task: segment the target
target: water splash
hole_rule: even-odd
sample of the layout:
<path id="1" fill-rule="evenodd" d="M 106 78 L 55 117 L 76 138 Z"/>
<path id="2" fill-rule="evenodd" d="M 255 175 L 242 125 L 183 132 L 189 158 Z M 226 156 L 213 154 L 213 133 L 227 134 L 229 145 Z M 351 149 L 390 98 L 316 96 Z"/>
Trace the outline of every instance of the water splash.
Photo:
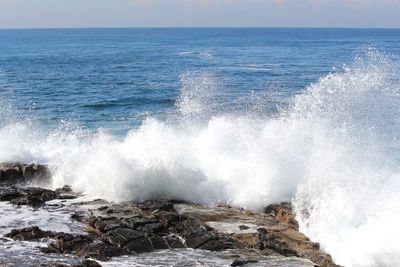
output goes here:
<path id="1" fill-rule="evenodd" d="M 163 121 L 152 118 L 146 119 L 138 129 L 132 130 L 122 139 L 101 131 L 91 134 L 68 127 L 47 133 L 36 125 L 11 122 L 0 127 L 0 161 L 37 161 L 49 163 L 54 169 L 54 187 L 69 184 L 91 196 L 105 198 L 116 201 L 129 199 L 142 200 L 160 196 L 167 196 L 205 203 L 223 202 L 258 210 L 270 203 L 293 200 L 302 230 L 331 254 L 338 263 L 348 266 L 394 266 L 400 263 L 400 233 L 395 224 L 399 220 L 400 208 L 400 158 L 398 136 L 400 109 L 399 65 L 376 51 L 370 50 L 356 59 L 353 64 L 324 77 L 294 98 L 290 107 L 273 117 L 260 116 L 256 117 L 245 114 L 215 112 L 215 104 L 210 104 L 217 94 L 214 77 L 201 74 L 183 76 L 181 97 L 176 102 L 181 119 Z M 198 118 L 202 118 L 202 123 L 197 123 Z"/>

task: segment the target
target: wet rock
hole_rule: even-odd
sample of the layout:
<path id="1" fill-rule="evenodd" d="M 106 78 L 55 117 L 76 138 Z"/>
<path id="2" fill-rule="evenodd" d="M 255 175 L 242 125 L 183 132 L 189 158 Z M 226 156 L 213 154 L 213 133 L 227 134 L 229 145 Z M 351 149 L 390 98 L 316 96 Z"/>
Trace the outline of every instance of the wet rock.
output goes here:
<path id="1" fill-rule="evenodd" d="M 49 231 L 42 231 L 39 227 L 35 226 L 32 227 L 20 229 L 14 229 L 9 233 L 4 236 L 16 240 L 27 241 L 31 240 L 35 240 L 39 239 L 46 238 L 53 236 L 53 233 Z"/>
<path id="2" fill-rule="evenodd" d="M 136 239 L 129 242 L 127 244 L 125 247 L 125 250 L 129 253 L 141 253 L 150 252 L 154 250 L 152 244 L 148 238 L 142 237 L 143 238 Z"/>
<path id="3" fill-rule="evenodd" d="M 17 198 L 21 197 L 21 195 L 15 187 L 0 187 L 0 201 L 10 201 Z"/>
<path id="4" fill-rule="evenodd" d="M 125 224 L 121 222 L 122 221 L 114 217 L 108 217 L 110 218 L 104 217 L 98 217 L 95 221 L 93 225 L 94 228 L 103 233 L 114 229 L 124 227 L 125 225 Z"/>
<path id="5" fill-rule="evenodd" d="M 81 262 L 82 263 L 78 265 L 74 265 L 71 267 L 101 267 L 101 266 L 98 262 L 91 260 L 86 259 Z"/>
<path id="6" fill-rule="evenodd" d="M 55 192 L 51 190 L 37 187 L 21 187 L 19 188 L 11 188 L 0 190 L 0 196 L 3 195 L 2 200 L 8 200 L 13 204 L 19 206 L 23 205 L 27 205 L 36 208 L 40 207 L 44 205 L 46 201 L 52 200 L 56 198 L 57 196 Z"/>
<path id="7" fill-rule="evenodd" d="M 74 199 L 78 197 L 80 195 L 77 193 L 73 192 L 72 188 L 68 185 L 65 185 L 64 187 L 56 189 L 55 192 L 57 199 Z"/>
<path id="8" fill-rule="evenodd" d="M 186 238 L 186 246 L 189 248 L 198 248 L 210 241 L 216 239 L 211 234 L 207 233 L 195 233 L 197 234 L 193 234 Z"/>
<path id="9" fill-rule="evenodd" d="M 129 218 L 125 218 L 121 221 L 127 225 L 127 227 L 128 227 L 132 229 L 136 229 L 140 227 L 145 226 L 145 225 L 154 223 L 155 221 L 154 219 L 150 219 L 142 217 L 133 217 Z"/>
<path id="10" fill-rule="evenodd" d="M 290 248 L 289 248 L 288 244 L 280 239 L 278 234 L 277 234 L 273 231 L 268 230 L 260 227 L 259 232 L 259 239 L 258 248 L 262 250 L 266 248 L 272 249 L 282 255 L 289 256 L 298 256 L 296 251 Z"/>
<path id="11" fill-rule="evenodd" d="M 235 249 L 240 248 L 240 245 L 237 243 L 232 239 L 228 237 L 220 237 L 211 240 L 200 246 L 197 248 L 200 249 L 214 251 L 218 251 L 231 249 Z"/>
<path id="12" fill-rule="evenodd" d="M 20 165 L 16 164 L 8 163 L 4 163 L 0 164 L 1 175 L 1 179 L 0 181 L 2 184 L 11 185 L 24 182 L 24 177 Z"/>
<path id="13" fill-rule="evenodd" d="M 183 238 L 173 234 L 170 235 L 165 237 L 165 240 L 169 248 L 173 249 L 186 248 L 185 244 L 185 240 Z"/>
<path id="14" fill-rule="evenodd" d="M 284 202 L 283 203 L 277 204 L 272 204 L 267 206 L 264 210 L 265 213 L 274 216 L 279 223 L 288 225 L 290 227 L 296 230 L 300 229 L 299 228 L 298 222 L 296 221 L 294 212 L 292 207 L 290 203 Z"/>
<path id="15" fill-rule="evenodd" d="M 230 266 L 234 267 L 241 266 L 245 265 L 249 263 L 257 263 L 257 261 L 255 260 L 238 259 L 237 259 L 235 259 L 231 264 Z"/>
<path id="16" fill-rule="evenodd" d="M 169 228 L 170 232 L 177 233 L 182 236 L 185 237 L 189 236 L 195 233 L 207 232 L 210 230 L 209 229 L 204 223 L 197 219 L 193 217 L 192 217 L 185 220 L 171 223 L 171 225 Z"/>
<path id="17" fill-rule="evenodd" d="M 40 251 L 47 254 L 58 253 L 58 250 L 52 247 L 40 247 Z"/>
<path id="18" fill-rule="evenodd" d="M 249 226 L 245 225 L 240 225 L 239 228 L 241 230 L 246 230 L 250 228 Z"/>
<path id="19" fill-rule="evenodd" d="M 22 188 L 18 188 L 18 190 L 22 196 L 33 196 L 40 197 L 43 201 L 47 201 L 56 199 L 57 198 L 57 194 L 52 190 L 47 189 L 39 187 L 20 187 Z"/>
<path id="20" fill-rule="evenodd" d="M 148 238 L 151 243 L 153 249 L 156 250 L 167 249 L 169 248 L 165 240 L 162 238 L 156 235 L 155 235 L 148 237 Z"/>
<path id="21" fill-rule="evenodd" d="M 76 255 L 88 258 L 91 258 L 96 259 L 102 261 L 108 261 L 113 257 L 115 257 L 120 256 L 124 254 L 122 250 L 119 248 L 115 246 L 103 242 L 95 241 L 97 242 L 90 243 L 81 248 L 75 252 Z"/>
<path id="22" fill-rule="evenodd" d="M 103 235 L 103 239 L 107 241 L 112 244 L 122 248 L 123 247 L 130 241 L 144 236 L 143 233 L 135 230 L 132 230 L 128 228 L 119 228 L 112 230 Z"/>
<path id="23" fill-rule="evenodd" d="M 33 183 L 42 184 L 47 184 L 51 179 L 51 173 L 46 165 L 29 164 L 11 163 L 0 163 L 0 184 L 7 185 L 12 185 L 29 182 Z"/>
<path id="24" fill-rule="evenodd" d="M 34 182 L 34 183 L 43 185 L 48 184 L 51 180 L 51 173 L 47 165 L 43 165 L 31 164 L 30 165 L 22 164 L 21 167 L 25 181 Z"/>
<path id="25" fill-rule="evenodd" d="M 146 211 L 150 210 L 155 211 L 174 211 L 174 205 L 177 204 L 181 203 L 185 203 L 185 201 L 176 200 L 168 199 L 159 199 L 155 200 L 150 200 L 140 203 L 136 204 L 138 205 L 136 206 L 142 210 Z"/>
<path id="26" fill-rule="evenodd" d="M 85 217 L 84 212 L 75 211 L 73 214 L 71 214 L 70 218 L 75 221 L 82 222 L 83 222 Z"/>
<path id="27" fill-rule="evenodd" d="M 45 204 L 45 202 L 41 197 L 37 196 L 24 196 L 26 197 L 22 197 L 15 199 L 11 200 L 10 203 L 14 205 L 19 206 L 26 205 L 34 208 L 38 208 L 44 206 Z"/>
<path id="28" fill-rule="evenodd" d="M 162 231 L 163 229 L 164 231 L 164 225 L 161 223 L 150 223 L 152 224 L 147 224 L 144 226 L 144 230 L 147 232 L 154 233 L 158 233 Z"/>

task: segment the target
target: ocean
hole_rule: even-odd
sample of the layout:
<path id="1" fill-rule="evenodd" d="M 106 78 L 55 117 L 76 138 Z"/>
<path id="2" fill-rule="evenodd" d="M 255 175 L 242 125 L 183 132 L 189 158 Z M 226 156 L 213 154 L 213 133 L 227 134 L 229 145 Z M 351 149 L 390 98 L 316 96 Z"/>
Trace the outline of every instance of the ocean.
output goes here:
<path id="1" fill-rule="evenodd" d="M 268 204 L 290 200 L 294 205 L 301 230 L 331 255 L 337 263 L 347 266 L 400 266 L 400 231 L 397 223 L 400 218 L 400 29 L 180 28 L 140 28 L 135 29 L 54 29 L 0 30 L 0 162 L 31 162 L 48 164 L 52 168 L 54 188 L 67 184 L 93 198 L 99 197 L 114 201 L 151 199 L 157 196 L 166 196 L 207 204 L 223 203 L 260 211 Z"/>

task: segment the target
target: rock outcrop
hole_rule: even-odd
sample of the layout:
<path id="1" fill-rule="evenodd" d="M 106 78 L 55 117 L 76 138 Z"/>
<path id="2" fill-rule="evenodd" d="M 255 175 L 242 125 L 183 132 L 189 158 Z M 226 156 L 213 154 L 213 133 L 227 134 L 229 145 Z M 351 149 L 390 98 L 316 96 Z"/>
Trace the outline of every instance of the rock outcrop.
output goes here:
<path id="1" fill-rule="evenodd" d="M 51 173 L 47 165 L 35 164 L 8 163 L 0 163 L 0 185 L 5 186 L 13 185 L 23 183 L 33 183 L 41 185 L 48 184 L 51 180 Z"/>
<path id="2" fill-rule="evenodd" d="M 79 235 L 60 232 L 44 231 L 35 226 L 22 229 L 14 229 L 4 237 L 16 240 L 30 241 L 47 239 L 49 246 L 40 248 L 43 253 L 75 254 L 80 257 L 89 258 L 105 261 L 117 256 L 150 252 L 155 250 L 178 249 L 197 249 L 213 251 L 238 251 L 238 257 L 232 261 L 232 266 L 252 266 L 262 257 L 268 256 L 275 257 L 291 257 L 308 259 L 317 266 L 337 266 L 329 255 L 320 250 L 319 244 L 312 241 L 299 231 L 295 216 L 289 203 L 283 203 L 266 206 L 264 213 L 260 213 L 224 205 L 209 207 L 183 201 L 167 199 L 159 199 L 141 202 L 110 203 L 106 201 L 98 200 L 90 202 L 75 203 L 75 205 L 88 206 L 93 208 L 71 212 L 71 218 L 87 225 L 87 235 Z M 37 208 L 45 206 L 47 201 L 55 199 L 67 199 L 79 197 L 69 186 L 54 190 L 24 185 L 36 179 L 44 179 L 50 172 L 42 165 L 0 164 L 1 178 L 0 201 L 7 201 L 16 205 L 27 205 Z M 81 266 L 96 266 L 97 262 L 84 261 Z"/>

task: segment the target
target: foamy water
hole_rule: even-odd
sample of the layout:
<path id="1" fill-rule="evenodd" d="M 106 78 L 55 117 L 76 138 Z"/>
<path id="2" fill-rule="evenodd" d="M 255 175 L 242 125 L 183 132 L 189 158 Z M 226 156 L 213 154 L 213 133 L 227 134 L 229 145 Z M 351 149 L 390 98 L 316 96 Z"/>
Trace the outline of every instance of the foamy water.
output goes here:
<path id="1" fill-rule="evenodd" d="M 397 62 L 372 50 L 355 60 L 353 64 L 322 78 L 294 98 L 290 106 L 274 117 L 232 113 L 213 113 L 217 107 L 212 101 L 217 87 L 211 75 L 195 75 L 192 80 L 184 80 L 181 95 L 177 103 L 177 115 L 165 120 L 149 118 L 122 138 L 100 131 L 94 134 L 83 131 L 71 124 L 63 124 L 58 130 L 49 132 L 44 125 L 39 125 L 32 120 L 19 120 L 12 108 L 1 108 L 0 149 L 0 162 L 19 161 L 48 163 L 53 170 L 55 187 L 71 184 L 75 190 L 81 190 L 88 196 L 117 201 L 128 200 L 142 200 L 164 195 L 209 204 L 223 202 L 252 209 L 259 210 L 272 202 L 293 201 L 301 229 L 313 240 L 321 243 L 323 249 L 332 254 L 336 262 L 348 266 L 395 266 L 400 264 L 400 231 L 396 224 L 400 217 L 400 152 L 397 138 L 400 114 L 400 74 Z"/>

